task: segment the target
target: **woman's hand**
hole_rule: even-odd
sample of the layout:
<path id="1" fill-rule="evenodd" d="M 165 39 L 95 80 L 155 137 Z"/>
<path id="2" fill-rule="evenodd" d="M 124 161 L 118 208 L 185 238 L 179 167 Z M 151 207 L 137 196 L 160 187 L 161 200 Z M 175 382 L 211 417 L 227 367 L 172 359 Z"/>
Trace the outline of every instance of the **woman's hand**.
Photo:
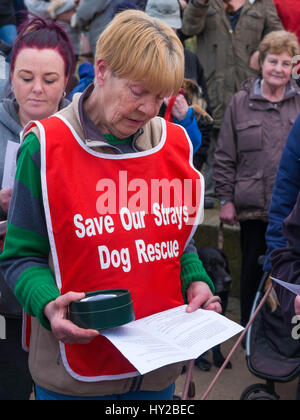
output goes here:
<path id="1" fill-rule="evenodd" d="M 234 204 L 231 202 L 227 202 L 227 203 L 221 206 L 220 215 L 219 214 L 220 220 L 220 221 L 226 224 L 233 226 L 238 224 L 236 217 L 236 210 Z"/>
<path id="2" fill-rule="evenodd" d="M 57 339 L 65 344 L 86 344 L 90 343 L 93 339 L 99 335 L 98 331 L 89 329 L 83 329 L 78 327 L 69 320 L 67 318 L 67 309 L 71 302 L 80 300 L 86 297 L 84 293 L 67 292 L 69 293 L 61 296 L 55 300 L 46 305 L 44 312 L 45 315 L 48 319 L 50 321 L 52 332 Z"/>
<path id="3" fill-rule="evenodd" d="M 9 206 L 12 194 L 12 188 L 6 188 L 8 189 L 4 189 L 0 190 L 0 205 L 3 210 L 7 215 L 9 207 Z"/>
<path id="4" fill-rule="evenodd" d="M 174 102 L 172 110 L 172 116 L 176 118 L 180 121 L 184 120 L 185 116 L 186 117 L 188 110 L 189 109 L 188 104 L 185 98 L 182 94 L 178 94 Z M 165 104 L 168 105 L 170 98 L 166 99 L 165 100 Z"/>
<path id="5" fill-rule="evenodd" d="M 249 65 L 249 67 L 257 71 L 261 70 L 260 69 L 259 58 L 259 51 L 255 51 L 250 58 Z"/>
<path id="6" fill-rule="evenodd" d="M 206 283 L 200 281 L 198 282 L 192 282 L 186 291 L 187 295 L 188 304 L 187 308 L 187 312 L 193 312 L 198 309 L 202 308 L 220 313 L 222 312 L 220 301 L 219 297 L 214 297 L 209 287 Z"/>

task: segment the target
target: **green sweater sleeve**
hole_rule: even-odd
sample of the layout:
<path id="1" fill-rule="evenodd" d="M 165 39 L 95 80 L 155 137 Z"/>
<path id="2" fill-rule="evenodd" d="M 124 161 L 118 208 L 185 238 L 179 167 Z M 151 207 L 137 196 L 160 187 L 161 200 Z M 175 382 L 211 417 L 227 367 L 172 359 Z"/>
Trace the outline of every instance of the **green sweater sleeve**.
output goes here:
<path id="1" fill-rule="evenodd" d="M 50 329 L 50 325 L 44 314 L 44 307 L 51 301 L 56 299 L 60 294 L 48 264 L 50 248 L 47 232 L 43 207 L 40 171 L 40 143 L 34 134 L 29 134 L 21 147 L 18 158 L 14 188 L 8 216 L 7 232 L 3 252 L 0 258 L 1 267 L 5 280 L 14 292 L 18 300 L 26 312 L 30 315 L 36 317 L 45 328 Z"/>
<path id="2" fill-rule="evenodd" d="M 186 302 L 186 291 L 190 284 L 196 281 L 201 281 L 207 284 L 210 288 L 213 294 L 215 294 L 215 290 L 214 285 L 203 266 L 203 265 L 197 254 L 191 253 L 185 253 L 181 258 L 181 277 L 182 293 Z"/>

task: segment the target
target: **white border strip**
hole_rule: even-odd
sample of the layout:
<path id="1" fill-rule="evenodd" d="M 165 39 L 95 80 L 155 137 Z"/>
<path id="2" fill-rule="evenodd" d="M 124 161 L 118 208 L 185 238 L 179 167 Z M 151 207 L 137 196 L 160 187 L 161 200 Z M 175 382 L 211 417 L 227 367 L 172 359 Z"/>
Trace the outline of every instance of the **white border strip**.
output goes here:
<path id="1" fill-rule="evenodd" d="M 166 140 L 166 124 L 164 119 L 160 118 L 162 125 L 162 135 L 160 141 L 156 146 L 151 149 L 144 151 L 132 153 L 120 154 L 110 154 L 98 152 L 90 148 L 80 137 L 71 125 L 63 116 L 59 114 L 55 114 L 54 116 L 62 120 L 65 124 L 70 130 L 80 146 L 88 153 L 95 156 L 108 160 L 117 160 L 134 159 L 147 156 L 156 153 L 164 147 Z"/>
<path id="2" fill-rule="evenodd" d="M 46 144 L 45 131 L 43 125 L 39 121 L 35 121 L 40 133 L 41 157 L 41 182 L 43 201 L 45 212 L 49 241 L 53 260 L 54 270 L 56 283 L 60 291 L 62 286 L 61 277 L 58 259 L 54 237 L 53 232 L 50 210 L 47 187 L 46 168 Z"/>
<path id="3" fill-rule="evenodd" d="M 135 377 L 140 375 L 141 374 L 137 371 L 130 373 L 123 374 L 117 375 L 110 375 L 104 376 L 90 377 L 82 376 L 74 372 L 69 365 L 66 355 L 65 350 L 65 346 L 63 343 L 59 342 L 60 349 L 61 353 L 61 357 L 64 365 L 68 373 L 75 379 L 82 382 L 93 382 L 102 381 L 117 380 L 130 378 Z"/>

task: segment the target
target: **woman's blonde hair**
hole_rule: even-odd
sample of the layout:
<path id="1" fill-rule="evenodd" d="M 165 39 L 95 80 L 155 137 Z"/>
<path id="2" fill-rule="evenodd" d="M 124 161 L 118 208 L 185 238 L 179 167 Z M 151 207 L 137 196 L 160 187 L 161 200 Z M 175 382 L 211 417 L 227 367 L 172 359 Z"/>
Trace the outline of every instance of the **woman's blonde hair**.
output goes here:
<path id="1" fill-rule="evenodd" d="M 169 26 L 159 19 L 152 18 L 142 11 L 132 10 L 128 10 L 121 13 L 117 14 L 98 39 L 95 57 L 96 63 L 100 60 L 104 60 L 107 64 L 115 76 L 132 80 L 145 82 L 148 89 L 154 92 L 161 93 L 165 96 L 177 94 L 182 84 L 184 76 L 184 56 L 183 47 L 175 32 Z"/>
<path id="2" fill-rule="evenodd" d="M 260 65 L 263 63 L 268 53 L 272 54 L 276 54 L 278 55 L 282 53 L 286 52 L 292 57 L 299 54 L 299 46 L 298 39 L 296 35 L 290 32 L 283 30 L 278 31 L 274 31 L 267 34 L 261 42 L 259 46 L 259 61 Z"/>

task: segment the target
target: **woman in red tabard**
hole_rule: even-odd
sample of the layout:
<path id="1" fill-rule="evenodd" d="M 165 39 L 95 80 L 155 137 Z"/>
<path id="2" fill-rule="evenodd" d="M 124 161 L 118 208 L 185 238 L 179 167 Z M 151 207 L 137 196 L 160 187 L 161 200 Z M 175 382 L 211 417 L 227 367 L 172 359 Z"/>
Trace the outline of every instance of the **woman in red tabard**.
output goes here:
<path id="1" fill-rule="evenodd" d="M 18 161 L 16 189 L 12 198 L 14 218 L 10 220 L 1 260 L 5 278 L 31 318 L 30 352 L 29 359 L 31 373 L 36 384 L 36 399 L 172 399 L 176 380 L 181 371 L 181 363 L 167 366 L 142 376 L 98 331 L 79 328 L 67 319 L 67 308 L 72 301 L 83 299 L 86 292 L 104 289 L 129 289 L 132 296 L 136 319 L 182 305 L 186 294 L 189 313 L 206 304 L 208 309 L 221 311 L 220 303 L 213 301 L 213 286 L 193 248 L 191 240 L 201 217 L 204 199 L 202 175 L 192 166 L 193 148 L 183 128 L 156 117 L 164 98 L 179 92 L 184 74 L 184 56 L 181 42 L 170 27 L 140 11 L 127 11 L 117 15 L 100 37 L 97 45 L 94 83 L 81 94 L 76 94 L 71 105 L 48 119 L 31 123 L 27 128 Z M 169 181 L 171 197 L 151 189 L 152 181 Z M 130 262 L 120 264 L 119 255 L 130 255 Z M 101 250 L 111 257 L 101 261 Z"/>

